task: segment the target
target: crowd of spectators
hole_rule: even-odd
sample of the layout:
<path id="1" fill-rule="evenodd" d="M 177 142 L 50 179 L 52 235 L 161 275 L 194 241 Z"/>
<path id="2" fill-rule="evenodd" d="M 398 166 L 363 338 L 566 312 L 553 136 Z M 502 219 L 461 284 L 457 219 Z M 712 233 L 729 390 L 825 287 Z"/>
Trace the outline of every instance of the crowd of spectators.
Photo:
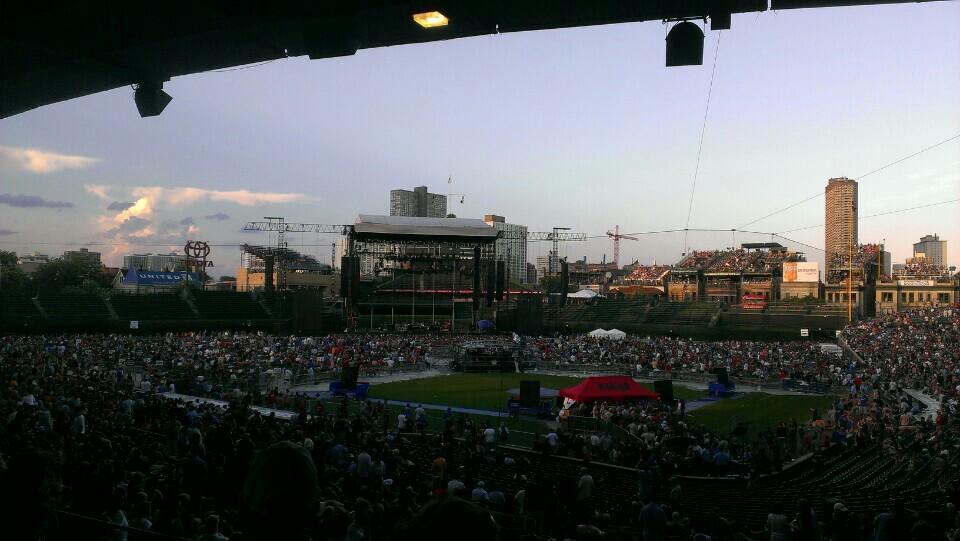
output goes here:
<path id="1" fill-rule="evenodd" d="M 105 538 L 126 541 L 143 537 L 142 530 L 177 538 L 225 541 L 229 539 L 496 539 L 498 526 L 517 519 L 533 537 L 597 538 L 606 524 L 627 524 L 647 540 L 712 535 L 714 539 L 777 539 L 788 530 L 795 539 L 863 540 L 851 532 L 869 532 L 879 539 L 926 539 L 917 535 L 958 536 L 955 510 L 944 524 L 931 524 L 902 506 L 849 530 L 819 521 L 811 509 L 801 505 L 795 518 L 772 508 L 766 533 L 733 527 L 720 516 L 691 516 L 676 474 L 716 476 L 742 472 L 755 484 L 760 474 L 776 472 L 799 456 L 837 445 L 853 449 L 880 448 L 906 471 L 935 471 L 945 494 L 953 495 L 958 442 L 953 418 L 960 389 L 960 309 L 914 311 L 848 326 L 842 337 L 859 357 L 842 359 L 814 344 L 736 341 L 703 342 L 663 337 L 602 341 L 578 337 L 527 340 L 527 347 L 546 365 L 608 364 L 635 369 L 706 374 L 721 366 L 736 376 L 827 381 L 843 388 L 830 408 L 753 435 L 713 433 L 691 421 L 683 408 L 649 404 L 584 404 L 575 406 L 559 426 L 535 437 L 535 455 L 513 455 L 498 445 L 510 440 L 510 430 L 447 410 L 441 425 L 428 432 L 421 407 L 394 414 L 382 403 L 346 400 L 308 417 L 305 402 L 285 403 L 298 414 L 289 421 L 252 412 L 257 392 L 228 393 L 254 380 L 259 371 L 289 364 L 323 370 L 369 362 L 424 363 L 439 336 L 343 335 L 307 338 L 250 334 L 131 336 L 108 335 L 0 337 L 0 521 L 5 539 Z M 590 464 L 608 462 L 636 472 L 636 494 L 617 504 L 598 498 L 609 483 Z M 544 475 L 537 455 L 568 457 L 585 468 L 572 475 Z M 222 393 L 230 407 L 166 398 L 157 391 Z M 927 419 L 907 388 L 921 389 L 946 406 L 934 420 Z"/>
<path id="2" fill-rule="evenodd" d="M 702 270 L 721 253 L 717 250 L 693 250 L 684 257 L 676 266 L 675 268 L 684 269 Z"/>
<path id="3" fill-rule="evenodd" d="M 637 283 L 643 285 L 651 285 L 662 284 L 663 279 L 665 274 L 670 270 L 670 266 L 658 265 L 654 265 L 648 266 L 638 265 L 625 279 L 627 283 Z"/>
<path id="4" fill-rule="evenodd" d="M 708 273 L 762 273 L 771 274 L 780 270 L 783 263 L 789 261 L 797 261 L 797 253 L 784 250 L 748 250 L 740 248 L 709 252 L 694 252 L 694 255 L 703 254 L 704 256 L 691 258 L 687 266 L 701 269 Z M 710 257 L 704 257 L 707 253 Z"/>
<path id="5" fill-rule="evenodd" d="M 894 279 L 907 278 L 945 278 L 949 277 L 950 273 L 949 269 L 943 266 L 934 264 L 923 259 L 920 259 L 915 261 L 906 263 L 894 270 L 892 274 Z M 889 280 L 890 276 L 884 276 L 884 280 Z"/>
<path id="6" fill-rule="evenodd" d="M 780 270 L 784 262 L 797 260 L 797 253 L 780 250 L 759 250 L 730 249 L 722 250 L 693 251 L 687 255 L 675 266 L 656 265 L 648 266 L 638 266 L 624 279 L 631 283 L 646 285 L 661 284 L 665 274 L 672 269 L 687 270 L 702 270 L 709 273 L 743 273 L 772 274 Z M 679 277 L 671 277 L 675 282 Z"/>
<path id="7" fill-rule="evenodd" d="M 346 366 L 359 365 L 365 372 L 395 368 L 428 367 L 432 361 L 431 352 L 463 341 L 466 336 L 452 333 L 414 334 L 336 334 L 319 337 L 277 336 L 261 333 L 196 333 L 141 336 L 103 335 L 26 336 L 5 345 L 19 354 L 30 351 L 67 357 L 83 366 L 94 364 L 121 368 L 137 373 L 136 386 L 142 390 L 170 391 L 199 396 L 227 399 L 249 393 L 257 395 L 255 403 L 265 403 L 283 399 L 268 391 L 296 379 L 314 381 L 323 374 L 336 372 Z"/>
<path id="8" fill-rule="evenodd" d="M 880 245 L 874 244 L 860 244 L 853 251 L 852 263 L 849 252 L 840 252 L 828 254 L 826 279 L 827 283 L 840 283 L 846 280 L 850 268 L 853 267 L 853 280 L 859 280 L 867 266 L 877 264 L 880 256 Z"/>
<path id="9" fill-rule="evenodd" d="M 628 336 L 621 340 L 611 340 L 580 335 L 535 339 L 531 345 L 531 352 L 544 366 L 556 369 L 581 369 L 584 365 L 634 371 L 639 374 L 647 374 L 655 370 L 663 375 L 677 377 L 710 375 L 718 368 L 725 368 L 733 376 L 776 382 L 788 378 L 821 383 L 841 383 L 844 364 L 835 350 L 824 349 L 819 344 L 804 341 L 778 342 L 738 340 L 716 341 L 700 341 L 668 336 Z"/>
<path id="10" fill-rule="evenodd" d="M 960 307 L 923 309 L 893 314 L 848 326 L 843 332 L 843 336 L 849 346 L 858 353 L 857 368 L 867 374 L 875 374 L 905 387 L 919 389 L 954 408 L 960 395 Z"/>

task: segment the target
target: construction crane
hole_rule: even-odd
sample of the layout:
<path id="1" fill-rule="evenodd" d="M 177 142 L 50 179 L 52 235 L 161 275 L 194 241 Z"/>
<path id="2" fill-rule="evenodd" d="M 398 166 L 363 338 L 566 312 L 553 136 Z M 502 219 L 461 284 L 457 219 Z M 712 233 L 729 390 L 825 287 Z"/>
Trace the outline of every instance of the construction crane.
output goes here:
<path id="1" fill-rule="evenodd" d="M 286 254 L 288 245 L 285 239 L 285 233 L 289 232 L 300 233 L 328 233 L 346 235 L 353 226 L 345 225 L 313 224 L 290 222 L 286 222 L 284 217 L 263 217 L 268 221 L 258 222 L 247 222 L 242 229 L 248 231 L 277 232 L 277 238 L 276 248 L 278 256 L 276 262 L 278 267 L 279 281 L 278 287 L 282 290 L 286 288 L 286 257 L 282 254 Z M 331 269 L 335 266 L 334 258 L 335 250 L 335 242 L 332 247 Z"/>
<path id="2" fill-rule="evenodd" d="M 552 248 L 548 262 L 548 273 L 554 273 L 558 271 L 554 267 L 555 263 L 558 259 L 559 242 L 574 241 L 588 241 L 586 233 L 562 233 L 559 231 L 566 231 L 571 228 L 556 227 L 550 232 L 538 232 L 534 231 L 521 235 L 515 232 L 503 231 L 499 232 L 498 238 L 502 239 L 521 240 L 526 240 L 527 242 L 546 241 L 552 241 Z"/>
<path id="3" fill-rule="evenodd" d="M 310 223 L 304 223 L 286 222 L 281 218 L 264 218 L 270 220 L 266 222 L 247 222 L 242 229 L 245 231 L 254 231 L 277 232 L 282 233 L 286 232 L 305 233 L 325 233 L 346 235 L 352 229 L 353 225 L 308 224 Z"/>
<path id="4" fill-rule="evenodd" d="M 616 269 L 620 270 L 619 260 L 620 262 L 620 243 L 621 239 L 637 241 L 640 240 L 636 237 L 619 233 L 619 225 L 616 225 L 614 231 L 607 231 L 606 235 L 614 240 L 614 261 Z"/>
<path id="5" fill-rule="evenodd" d="M 513 232 L 505 231 L 501 231 L 498 238 L 507 239 L 525 239 L 529 242 L 558 240 L 556 241 L 587 241 L 587 235 L 583 233 L 562 233 L 542 232 L 532 231 L 528 232 L 524 235 L 518 235 Z"/>

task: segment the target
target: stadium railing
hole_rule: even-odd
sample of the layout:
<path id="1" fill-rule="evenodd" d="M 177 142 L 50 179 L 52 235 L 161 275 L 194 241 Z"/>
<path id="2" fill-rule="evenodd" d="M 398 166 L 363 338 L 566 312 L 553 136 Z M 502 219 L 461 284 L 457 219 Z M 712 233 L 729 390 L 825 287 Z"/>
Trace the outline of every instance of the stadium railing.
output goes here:
<path id="1" fill-rule="evenodd" d="M 64 510 L 56 510 L 58 520 L 57 529 L 64 534 L 69 533 L 68 538 L 77 539 L 124 539 L 130 541 L 191 541 L 191 539 L 118 524 L 93 517 L 83 515 Z"/>
<path id="2" fill-rule="evenodd" d="M 806 393 L 819 394 L 826 394 L 832 391 L 832 385 L 816 382 L 806 382 L 802 380 L 788 379 L 790 378 L 782 380 L 782 386 L 783 390 Z"/>

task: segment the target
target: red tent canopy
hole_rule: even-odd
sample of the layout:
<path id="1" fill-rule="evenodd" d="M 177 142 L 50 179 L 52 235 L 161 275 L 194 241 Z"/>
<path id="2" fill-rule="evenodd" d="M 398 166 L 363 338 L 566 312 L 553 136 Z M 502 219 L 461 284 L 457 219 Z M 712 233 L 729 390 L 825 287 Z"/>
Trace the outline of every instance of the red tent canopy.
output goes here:
<path id="1" fill-rule="evenodd" d="M 652 399 L 659 399 L 659 394 L 645 388 L 628 376 L 603 376 L 585 378 L 580 384 L 560 390 L 559 395 L 580 402 L 613 401 Z"/>

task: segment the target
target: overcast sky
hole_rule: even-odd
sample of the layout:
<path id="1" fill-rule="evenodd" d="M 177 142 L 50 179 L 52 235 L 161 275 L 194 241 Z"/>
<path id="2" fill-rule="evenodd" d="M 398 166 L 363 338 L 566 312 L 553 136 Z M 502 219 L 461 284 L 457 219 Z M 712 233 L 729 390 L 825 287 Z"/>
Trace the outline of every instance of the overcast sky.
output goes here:
<path id="1" fill-rule="evenodd" d="M 0 249 L 56 255 L 83 244 L 102 251 L 108 264 L 118 264 L 123 253 L 180 251 L 187 238 L 219 244 L 269 243 L 268 235 L 238 232 L 244 222 L 273 214 L 294 222 L 351 223 L 358 213 L 388 213 L 388 190 L 423 185 L 444 194 L 451 175 L 453 192 L 466 196 L 450 206 L 460 218 L 496 213 L 536 231 L 562 226 L 597 236 L 618 224 L 625 233 L 685 227 L 713 58 L 720 39 L 718 60 L 689 227 L 730 230 L 821 191 L 831 176 L 856 177 L 960 133 L 960 2 L 936 3 L 789 11 L 734 16 L 730 31 L 707 33 L 703 67 L 664 68 L 664 25 L 655 22 L 501 35 L 362 51 L 352 57 L 313 61 L 296 57 L 249 69 L 174 78 L 164 88 L 175 98 L 160 117 L 139 119 L 128 87 L 53 105 L 0 121 Z M 860 186 L 860 216 L 960 198 L 960 138 L 863 179 Z M 911 255 L 911 243 L 931 232 L 949 240 L 950 264 L 960 264 L 960 202 L 861 220 L 860 242 L 885 240 L 896 263 Z M 675 263 L 684 249 L 682 232 L 623 241 L 622 260 Z M 823 224 L 823 197 L 748 226 L 753 231 L 781 232 Z M 690 233 L 687 244 L 696 249 L 720 248 L 747 241 L 770 240 L 770 235 Z M 329 261 L 332 236 L 289 235 L 290 246 Z M 564 256 L 612 259 L 611 240 L 566 244 Z M 783 235 L 813 247 L 789 244 L 822 261 L 823 229 L 816 227 Z M 237 247 L 213 247 L 219 274 L 232 274 L 240 259 Z M 547 245 L 532 242 L 528 256 L 546 255 Z"/>

